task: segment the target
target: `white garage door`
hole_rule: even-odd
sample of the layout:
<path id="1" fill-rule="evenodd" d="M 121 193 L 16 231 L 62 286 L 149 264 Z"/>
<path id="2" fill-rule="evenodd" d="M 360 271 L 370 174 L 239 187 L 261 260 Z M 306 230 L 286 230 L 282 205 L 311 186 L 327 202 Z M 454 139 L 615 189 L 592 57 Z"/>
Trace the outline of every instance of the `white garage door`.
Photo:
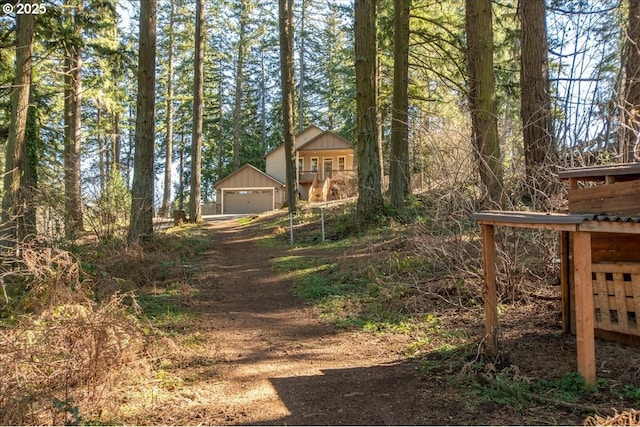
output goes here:
<path id="1" fill-rule="evenodd" d="M 229 214 L 262 213 L 273 209 L 273 189 L 252 189 L 241 190 L 224 190 L 223 195 L 223 214 Z"/>

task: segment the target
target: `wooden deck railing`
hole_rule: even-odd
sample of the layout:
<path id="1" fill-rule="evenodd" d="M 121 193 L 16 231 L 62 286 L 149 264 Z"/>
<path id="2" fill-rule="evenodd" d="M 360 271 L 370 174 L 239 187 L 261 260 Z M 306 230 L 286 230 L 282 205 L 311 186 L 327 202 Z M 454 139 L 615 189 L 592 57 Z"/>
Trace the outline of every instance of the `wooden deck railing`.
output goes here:
<path id="1" fill-rule="evenodd" d="M 351 176 L 354 171 L 350 169 L 348 170 L 337 170 L 325 171 L 319 170 L 315 171 L 307 170 L 303 170 L 299 171 L 299 183 L 309 183 L 313 182 L 316 176 L 316 175 L 320 177 L 317 179 L 324 180 L 325 178 L 338 179 L 343 179 L 347 177 Z"/>

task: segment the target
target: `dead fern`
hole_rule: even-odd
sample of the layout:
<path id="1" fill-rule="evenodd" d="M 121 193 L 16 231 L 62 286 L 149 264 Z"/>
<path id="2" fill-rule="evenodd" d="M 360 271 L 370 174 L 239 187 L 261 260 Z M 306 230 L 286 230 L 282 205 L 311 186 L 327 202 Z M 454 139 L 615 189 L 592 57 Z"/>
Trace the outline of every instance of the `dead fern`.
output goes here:
<path id="1" fill-rule="evenodd" d="M 640 425 L 640 411 L 634 410 L 630 410 L 619 413 L 617 412 L 611 416 L 603 417 L 598 415 L 590 416 L 584 421 L 584 426 L 636 426 Z"/>
<path id="2" fill-rule="evenodd" d="M 32 424 L 60 424 L 79 423 L 82 417 L 91 417 L 99 412 L 99 408 L 107 402 L 113 377 L 127 365 L 137 360 L 144 346 L 143 333 L 129 307 L 123 303 L 124 298 L 133 299 L 130 294 L 113 294 L 100 305 L 88 298 L 90 283 L 83 276 L 79 262 L 68 252 L 49 248 L 24 248 L 21 252 L 19 266 L 11 272 L 11 280 L 24 286 L 24 295 L 19 301 L 15 324 L 7 324 L 0 332 L 0 425 Z"/>

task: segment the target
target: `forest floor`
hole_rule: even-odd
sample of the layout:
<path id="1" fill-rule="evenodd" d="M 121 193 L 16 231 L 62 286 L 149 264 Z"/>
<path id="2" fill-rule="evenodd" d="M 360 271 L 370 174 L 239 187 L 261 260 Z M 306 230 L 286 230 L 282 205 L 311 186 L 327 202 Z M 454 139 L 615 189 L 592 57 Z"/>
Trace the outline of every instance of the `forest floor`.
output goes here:
<path id="1" fill-rule="evenodd" d="M 481 361 L 478 350 L 483 327 L 481 311 L 461 312 L 458 327 L 465 329 L 463 345 L 442 343 L 411 353 L 416 338 L 400 330 L 371 331 L 356 327 L 339 326 L 293 292 L 298 284 L 293 274 L 274 268 L 274 260 L 293 257 L 318 257 L 332 262 L 346 255 L 336 247 L 267 245 L 260 240 L 273 231 L 257 224 L 244 224 L 235 219 L 208 221 L 199 232 L 213 244 L 190 260 L 192 290 L 180 302 L 191 313 L 187 320 L 164 327 L 172 338 L 155 373 L 156 384 L 150 392 L 148 381 L 132 385 L 129 393 L 122 389 L 121 405 L 131 404 L 130 412 L 120 412 L 109 422 L 135 424 L 190 425 L 382 425 L 405 425 L 426 424 L 447 425 L 582 424 L 587 417 L 602 408 L 606 415 L 629 408 L 632 398 L 622 399 L 621 389 L 637 393 L 639 389 L 625 385 L 638 377 L 639 350 L 611 344 L 599 352 L 599 373 L 614 371 L 604 388 L 620 390 L 616 395 L 600 390 L 583 396 L 563 373 L 575 370 L 575 338 L 558 333 L 557 313 L 549 315 L 549 302 L 537 301 L 537 324 L 518 321 L 532 316 L 531 306 L 503 320 L 510 332 L 502 334 L 506 349 L 504 359 L 494 364 Z M 540 378 L 562 378 L 533 389 Z"/>
<path id="2" fill-rule="evenodd" d="M 367 333 L 341 330 L 329 322 L 320 320 L 316 313 L 292 293 L 293 281 L 272 270 L 271 260 L 281 255 L 277 249 L 257 244 L 252 227 L 238 226 L 236 219 L 211 222 L 206 228 L 217 243 L 216 248 L 207 254 L 208 276 L 193 307 L 199 314 L 190 326 L 199 333 L 200 355 L 196 360 L 184 362 L 177 375 L 198 378 L 177 388 L 175 395 L 178 402 L 168 399 L 155 408 L 156 417 L 153 422 L 161 424 L 194 424 L 217 425 L 240 424 L 280 424 L 297 425 L 320 424 L 420 424 L 433 422 L 424 411 L 425 378 L 417 374 L 418 366 L 407 361 L 402 355 L 409 342 L 405 335 L 377 336 Z M 458 405 L 448 399 L 432 396 L 431 406 L 442 409 L 443 405 Z M 295 255 L 329 256 L 327 253 L 311 253 L 298 250 Z M 447 423 L 447 418 L 437 418 L 440 423 Z"/>

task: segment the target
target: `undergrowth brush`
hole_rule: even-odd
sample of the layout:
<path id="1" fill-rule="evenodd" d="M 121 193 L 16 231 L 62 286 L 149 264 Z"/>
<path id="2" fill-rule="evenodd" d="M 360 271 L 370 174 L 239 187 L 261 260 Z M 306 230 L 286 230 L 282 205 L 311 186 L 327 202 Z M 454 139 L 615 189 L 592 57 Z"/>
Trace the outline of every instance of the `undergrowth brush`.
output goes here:
<path id="1" fill-rule="evenodd" d="M 610 343 L 599 344 L 599 358 L 607 361 L 606 379 L 591 390 L 575 371 L 575 355 L 566 349 L 575 346 L 574 337 L 562 333 L 559 276 L 559 241 L 556 233 L 540 230 L 496 228 L 497 291 L 502 328 L 500 339 L 503 347 L 498 357 L 489 359 L 483 352 L 484 323 L 482 246 L 480 230 L 471 216 L 480 207 L 453 192 L 435 189 L 407 199 L 407 208 L 402 216 L 383 216 L 366 224 L 358 223 L 352 205 L 324 209 L 326 241 L 320 239 L 319 209 L 309 208 L 294 224 L 295 243 L 285 257 L 273 259 L 273 267 L 297 281 L 296 293 L 337 325 L 375 333 L 400 333 L 410 337 L 406 355 L 418 359 L 429 377 L 452 385 L 468 395 L 469 400 L 505 406 L 521 419 L 541 405 L 558 407 L 576 420 L 597 413 L 611 413 L 610 407 L 630 407 L 637 400 L 635 382 L 639 377 L 637 351 Z M 288 225 L 284 220 L 274 224 L 274 243 L 288 244 Z M 620 420 L 634 419 L 635 412 L 626 410 Z M 589 423 L 603 422 L 604 418 L 591 417 Z M 551 417 L 546 422 L 555 423 L 559 421 Z"/>
<path id="2" fill-rule="evenodd" d="M 74 253 L 54 248 L 23 247 L 10 264 L 4 262 L 2 276 L 3 298 L 0 304 L 0 364 L 2 371 L 0 385 L 0 425 L 38 424 L 43 425 L 98 423 L 120 423 L 122 407 L 139 411 L 125 402 L 147 402 L 146 390 L 156 390 L 159 383 L 170 387 L 174 380 L 162 370 L 172 358 L 179 358 L 184 351 L 172 341 L 172 332 L 188 324 L 192 316 L 184 304 L 197 294 L 191 281 L 199 267 L 192 262 L 212 245 L 200 228 L 190 225 L 169 230 L 141 246 L 128 246 L 116 240 L 86 242 L 75 247 Z M 133 384 L 126 394 L 126 384 Z"/>
<path id="3" fill-rule="evenodd" d="M 383 214 L 366 223 L 359 222 L 353 205 L 348 203 L 322 207 L 307 206 L 294 220 L 294 245 L 290 251 L 294 255 L 273 260 L 273 269 L 286 272 L 299 283 L 296 291 L 302 298 L 318 307 L 326 317 L 343 326 L 375 331 L 392 331 L 408 333 L 416 339 L 411 352 L 419 353 L 422 342 L 428 347 L 445 342 L 463 343 L 473 334 L 468 328 L 481 328 L 483 284 L 482 252 L 480 231 L 471 217 L 475 204 L 458 205 L 459 199 L 444 191 L 433 191 L 407 198 L 406 210 L 402 216 Z M 560 298 L 555 282 L 558 266 L 554 261 L 557 251 L 557 239 L 550 233 L 528 230 L 513 232 L 497 232 L 499 299 L 510 304 L 526 304 L 536 297 Z M 288 218 L 281 218 L 280 222 L 271 220 L 268 225 L 273 231 L 273 239 L 283 244 L 289 240 Z M 321 237 L 321 212 L 324 218 L 325 242 Z"/>
<path id="4" fill-rule="evenodd" d="M 138 321 L 123 301 L 127 294 L 115 292 L 99 303 L 90 298 L 93 282 L 82 270 L 76 258 L 67 252 L 55 249 L 26 247 L 21 251 L 17 267 L 5 273 L 3 277 L 8 296 L 1 308 L 2 316 L 0 332 L 0 365 L 3 371 L 0 386 L 0 425 L 31 424 L 79 424 L 86 417 L 94 416 L 103 410 L 112 383 L 125 366 L 137 364 L 139 355 L 144 347 L 144 338 Z"/>

